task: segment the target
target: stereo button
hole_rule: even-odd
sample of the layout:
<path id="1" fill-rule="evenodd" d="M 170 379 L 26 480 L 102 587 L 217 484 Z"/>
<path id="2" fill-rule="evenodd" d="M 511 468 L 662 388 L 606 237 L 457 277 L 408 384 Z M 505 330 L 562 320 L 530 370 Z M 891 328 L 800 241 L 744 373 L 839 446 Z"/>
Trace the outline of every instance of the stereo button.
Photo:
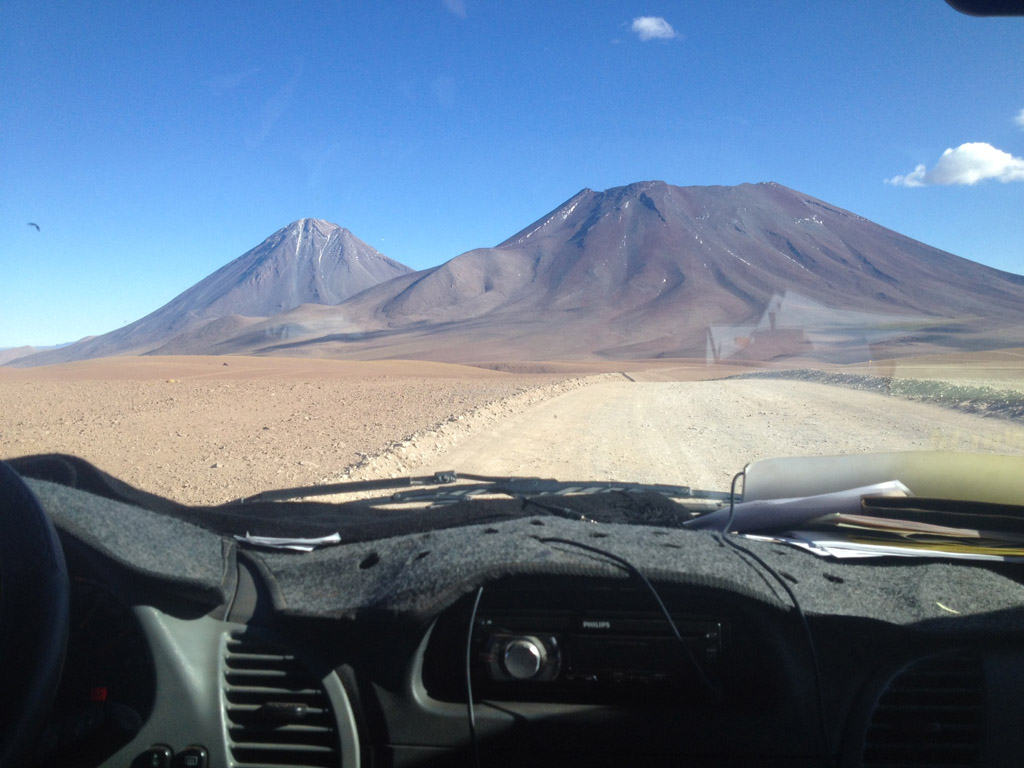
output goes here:
<path id="1" fill-rule="evenodd" d="M 516 680 L 528 680 L 534 678 L 542 668 L 546 655 L 543 645 L 533 638 L 527 637 L 519 637 L 511 640 L 505 645 L 503 660 L 505 670 L 510 677 Z"/>

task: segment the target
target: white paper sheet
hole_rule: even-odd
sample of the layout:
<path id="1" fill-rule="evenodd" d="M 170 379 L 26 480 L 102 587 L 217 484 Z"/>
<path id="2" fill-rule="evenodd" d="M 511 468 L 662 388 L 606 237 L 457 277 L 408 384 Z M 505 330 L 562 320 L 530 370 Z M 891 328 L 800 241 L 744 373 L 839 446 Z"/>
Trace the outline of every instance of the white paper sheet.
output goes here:
<path id="1" fill-rule="evenodd" d="M 833 557 L 837 559 L 857 559 L 890 556 L 921 558 L 958 559 L 991 561 L 1022 562 L 1024 558 L 980 553 L 960 552 L 951 552 L 918 548 L 870 544 L 830 539 L 814 538 L 823 534 L 815 532 L 797 532 L 790 535 L 780 536 L 765 536 L 746 534 L 743 538 L 787 544 L 805 550 L 821 557 Z"/>

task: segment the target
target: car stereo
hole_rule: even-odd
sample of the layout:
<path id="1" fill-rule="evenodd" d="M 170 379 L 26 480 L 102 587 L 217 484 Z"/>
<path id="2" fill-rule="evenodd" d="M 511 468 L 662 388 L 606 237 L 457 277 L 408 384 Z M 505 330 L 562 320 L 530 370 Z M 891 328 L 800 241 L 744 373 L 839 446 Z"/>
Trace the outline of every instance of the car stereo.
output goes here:
<path id="1" fill-rule="evenodd" d="M 528 611 L 481 613 L 477 618 L 474 635 L 475 666 L 473 683 L 481 695 L 526 700 L 576 700 L 585 689 L 589 701 L 598 692 L 602 700 L 616 699 L 631 692 L 647 695 L 660 688 L 674 693 L 707 686 L 716 681 L 726 639 L 726 625 L 718 619 L 692 616 L 672 616 L 675 631 L 665 615 L 654 612 L 607 611 Z"/>

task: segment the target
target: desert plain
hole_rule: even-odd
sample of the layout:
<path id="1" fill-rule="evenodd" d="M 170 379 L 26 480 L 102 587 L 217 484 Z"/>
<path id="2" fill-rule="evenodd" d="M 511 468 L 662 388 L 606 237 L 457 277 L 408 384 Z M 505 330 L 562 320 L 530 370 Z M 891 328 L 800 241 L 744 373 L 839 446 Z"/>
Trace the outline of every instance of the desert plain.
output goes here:
<path id="1" fill-rule="evenodd" d="M 724 379 L 747 369 L 692 360 L 521 362 L 466 365 L 398 360 L 364 362 L 282 357 L 147 356 L 110 358 L 25 369 L 0 367 L 0 459 L 48 452 L 77 455 L 131 485 L 188 504 L 216 504 L 269 489 L 445 471 L 684 484 L 714 490 L 725 490 L 732 475 L 752 460 L 777 456 L 901 450 L 946 450 L 1024 454 L 1024 420 L 799 379 Z M 964 382 L 1017 396 L 1024 394 L 1024 354 L 1020 349 L 878 362 L 843 369 L 853 374 Z"/>

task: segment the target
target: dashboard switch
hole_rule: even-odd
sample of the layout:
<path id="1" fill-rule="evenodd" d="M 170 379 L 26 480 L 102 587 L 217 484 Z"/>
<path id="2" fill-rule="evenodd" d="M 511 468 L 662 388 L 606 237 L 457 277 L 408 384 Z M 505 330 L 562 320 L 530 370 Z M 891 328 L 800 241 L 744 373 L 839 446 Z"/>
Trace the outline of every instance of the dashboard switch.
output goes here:
<path id="1" fill-rule="evenodd" d="M 190 745 L 178 753 L 175 758 L 174 763 L 175 768 L 207 768 L 208 762 L 208 752 L 204 747 L 196 745 Z"/>
<path id="2" fill-rule="evenodd" d="M 132 763 L 132 768 L 171 768 L 173 753 L 170 747 L 163 745 L 154 745 L 139 755 Z"/>

